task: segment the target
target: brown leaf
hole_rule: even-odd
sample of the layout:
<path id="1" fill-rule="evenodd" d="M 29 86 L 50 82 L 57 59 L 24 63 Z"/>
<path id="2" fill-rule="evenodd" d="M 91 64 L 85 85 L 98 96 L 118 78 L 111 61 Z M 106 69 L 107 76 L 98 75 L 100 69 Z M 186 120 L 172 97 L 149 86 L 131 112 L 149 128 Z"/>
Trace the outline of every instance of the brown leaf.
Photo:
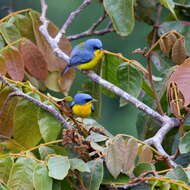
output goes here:
<path id="1" fill-rule="evenodd" d="M 152 161 L 153 157 L 153 153 L 151 149 L 146 145 L 143 145 L 140 150 L 138 154 L 139 154 L 139 161 L 137 162 L 150 163 Z"/>
<path id="2" fill-rule="evenodd" d="M 37 45 L 39 48 L 44 54 L 47 60 L 48 64 L 48 70 L 52 72 L 55 71 L 62 71 L 65 67 L 67 64 L 66 62 L 56 56 L 54 52 L 52 50 L 49 44 L 39 30 L 39 26 L 42 24 L 39 18 L 39 13 L 35 11 L 32 11 L 29 13 L 32 19 L 33 27 L 34 32 L 37 44 Z M 69 55 L 71 51 L 71 45 L 69 41 L 64 37 L 60 40 L 59 46 L 60 44 L 60 47 L 65 53 Z M 51 36 L 53 37 L 57 34 L 59 30 L 53 23 L 49 22 L 48 26 L 48 30 Z"/>
<path id="3" fill-rule="evenodd" d="M 39 30 L 39 26 L 41 25 L 41 22 L 39 18 L 39 13 L 35 11 L 31 11 L 29 14 L 32 20 L 34 33 L 35 35 L 37 45 L 42 52 L 43 52 L 44 56 L 45 57 L 48 64 L 48 70 L 52 72 L 55 71 L 59 71 L 59 72 L 63 71 L 67 64 L 64 60 L 56 56 L 49 44 Z M 70 88 L 73 81 L 75 77 L 75 71 L 76 70 L 72 69 L 66 73 L 59 81 L 59 85 L 63 92 L 65 92 L 69 91 Z M 60 41 L 59 44 L 60 49 L 62 49 L 65 53 L 69 55 L 71 51 L 71 43 L 63 36 Z M 57 34 L 59 30 L 53 23 L 49 22 L 48 26 L 48 30 L 51 36 L 53 37 Z"/>
<path id="4" fill-rule="evenodd" d="M 31 41 L 30 40 L 26 40 L 22 42 L 21 41 L 19 48 L 24 61 L 24 64 L 27 70 L 31 75 L 40 80 L 44 80 L 47 78 L 48 74 L 47 63 L 43 55 L 36 45 Z"/>
<path id="5" fill-rule="evenodd" d="M 163 38 L 160 38 L 159 44 L 160 46 L 161 51 L 165 54 L 167 55 L 168 54 L 167 47 L 166 46 Z"/>
<path id="6" fill-rule="evenodd" d="M 2 75 L 6 75 L 7 71 L 7 68 L 4 57 L 1 55 L 0 56 L 0 74 Z"/>
<path id="7" fill-rule="evenodd" d="M 8 47 L 4 49 L 2 53 L 4 57 L 7 68 L 7 71 L 10 77 L 14 80 L 18 81 L 22 81 L 24 77 L 24 62 L 22 57 L 20 53 L 16 47 L 10 46 L 12 47 Z"/>
<path id="8" fill-rule="evenodd" d="M 167 87 L 169 88 L 171 83 L 174 82 L 177 86 L 182 95 L 183 96 L 179 98 L 184 98 L 184 106 L 186 106 L 190 104 L 190 82 L 189 84 L 190 78 L 190 58 L 187 58 L 181 65 L 177 66 L 175 70 L 171 75 L 167 83 Z"/>
<path id="9" fill-rule="evenodd" d="M 11 99 L 6 106 L 7 107 L 1 107 L 0 112 L 0 134 L 8 137 L 11 137 L 13 133 L 13 119 L 14 111 L 16 107 L 17 101 L 18 103 L 18 99 L 19 98 L 15 97 Z"/>
<path id="10" fill-rule="evenodd" d="M 175 63 L 179 65 L 183 63 L 187 56 L 187 55 L 185 47 L 185 41 L 183 37 L 182 37 L 177 40 L 175 42 L 172 48 L 172 56 L 171 54 L 172 59 Z"/>
<path id="11" fill-rule="evenodd" d="M 184 107 L 184 99 L 183 95 L 178 88 L 177 84 L 175 82 L 171 82 L 168 87 L 167 90 L 167 94 L 168 100 L 170 107 L 171 111 L 177 118 L 181 119 L 182 117 L 180 110 Z"/>

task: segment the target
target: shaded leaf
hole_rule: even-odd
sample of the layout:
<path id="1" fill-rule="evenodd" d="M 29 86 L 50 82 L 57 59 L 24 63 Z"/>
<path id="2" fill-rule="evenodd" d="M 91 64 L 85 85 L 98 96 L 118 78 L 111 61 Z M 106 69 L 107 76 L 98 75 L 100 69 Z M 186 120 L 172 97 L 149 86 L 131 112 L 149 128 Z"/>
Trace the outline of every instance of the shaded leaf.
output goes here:
<path id="1" fill-rule="evenodd" d="M 10 157 L 6 157 L 4 158 L 0 158 L 0 181 L 4 182 L 6 184 L 9 178 L 10 171 L 12 167 L 13 163 L 13 159 Z"/>
<path id="2" fill-rule="evenodd" d="M 188 183 L 189 182 L 187 174 L 185 172 L 182 167 L 178 165 L 179 166 L 176 166 L 173 170 L 173 171 L 168 172 L 166 175 L 166 177 L 176 180 L 185 181 L 183 182 Z"/>
<path id="3" fill-rule="evenodd" d="M 27 70 L 31 75 L 40 80 L 44 80 L 47 78 L 48 74 L 47 63 L 43 55 L 36 45 L 31 41 L 29 40 L 24 40 L 24 41 L 20 43 L 20 51 L 24 61 L 24 64 Z"/>
<path id="4" fill-rule="evenodd" d="M 41 136 L 38 124 L 38 114 L 40 109 L 39 106 L 38 106 L 27 100 L 23 99 L 21 99 L 17 104 L 16 109 L 14 115 L 14 129 L 13 133 L 14 135 L 14 139 L 22 145 L 27 148 L 30 148 L 34 146 L 40 141 L 41 137 Z"/>
<path id="5" fill-rule="evenodd" d="M 190 131 L 186 133 L 185 134 L 184 136 L 180 138 L 179 147 L 180 153 L 186 153 L 190 152 Z"/>
<path id="6" fill-rule="evenodd" d="M 137 162 L 150 163 L 152 161 L 153 157 L 153 153 L 151 149 L 146 145 L 143 145 L 141 148 L 139 154 L 138 152 L 139 156 L 138 154 L 139 158 L 139 161 Z"/>
<path id="7" fill-rule="evenodd" d="M 13 23 L 9 22 L 3 22 L 5 23 L 1 23 L 0 26 L 0 32 L 7 44 L 8 44 L 17 40 L 21 38 L 20 32 L 19 31 Z"/>
<path id="8" fill-rule="evenodd" d="M 11 98 L 5 108 L 4 105 L 0 110 L 0 134 L 5 136 L 10 137 L 12 136 L 13 132 L 14 122 L 13 124 L 14 111 L 15 111 L 18 100 L 18 98 L 16 97 Z"/>
<path id="9" fill-rule="evenodd" d="M 154 165 L 149 163 L 140 163 L 135 167 L 133 172 L 136 177 L 137 177 L 146 172 L 151 171 L 155 171 L 156 170 Z"/>
<path id="10" fill-rule="evenodd" d="M 71 167 L 72 170 L 76 170 L 75 169 L 81 172 L 90 172 L 90 170 L 87 162 L 86 164 L 83 160 L 76 158 L 72 158 L 74 159 L 69 159 Z"/>
<path id="11" fill-rule="evenodd" d="M 176 19 L 177 19 L 177 17 L 174 10 L 175 6 L 175 2 L 172 0 L 160 0 L 160 3 L 170 10 L 172 14 L 173 14 Z"/>
<path id="12" fill-rule="evenodd" d="M 49 172 L 49 176 L 55 179 L 61 180 L 65 178 L 67 175 L 70 168 L 70 163 L 68 158 L 63 156 L 53 156 L 48 159 L 48 166 Z"/>
<path id="13" fill-rule="evenodd" d="M 38 123 L 41 135 L 45 142 L 49 142 L 50 141 L 56 140 L 58 135 L 59 135 L 61 128 L 61 124 L 53 115 L 48 112 L 44 110 L 40 109 L 40 111 L 38 115 Z"/>
<path id="14" fill-rule="evenodd" d="M 187 55 L 185 47 L 185 42 L 184 38 L 181 38 L 177 39 L 173 45 L 172 50 L 172 56 L 171 54 L 172 59 L 176 64 L 180 64 L 184 62 L 184 61 L 187 57 Z"/>
<path id="15" fill-rule="evenodd" d="M 19 157 L 15 163 L 14 163 L 10 173 L 9 179 L 7 184 L 9 189 L 14 190 L 33 190 L 33 187 L 34 189 L 32 178 L 33 180 L 33 171 L 35 166 L 35 162 L 31 159 L 26 158 L 22 157 Z"/>
<path id="16" fill-rule="evenodd" d="M 5 44 L 6 45 L 2 35 L 0 33 L 0 48 L 1 50 L 4 46 L 5 48 Z"/>
<path id="17" fill-rule="evenodd" d="M 135 97 L 138 97 L 140 93 L 141 89 L 142 81 L 142 75 L 139 71 L 132 67 L 129 63 L 125 62 L 121 64 L 120 64 L 118 68 L 117 74 L 118 82 L 119 80 L 119 85 L 122 89 L 126 91 L 130 94 Z M 127 102 L 125 101 L 121 103 L 123 104 L 121 105 L 120 103 L 120 106 L 123 106 L 127 104 Z"/>
<path id="18" fill-rule="evenodd" d="M 34 172 L 34 178 L 33 176 L 35 190 L 52 190 L 52 184 L 53 182 L 52 177 L 51 179 L 48 175 L 48 170 L 46 166 L 41 164 L 37 164 L 35 167 Z"/>
<path id="19" fill-rule="evenodd" d="M 133 29 L 135 24 L 134 11 L 134 0 L 116 0 L 118 1 L 112 0 L 103 0 L 103 2 L 105 9 L 109 16 L 112 21 L 114 28 L 119 35 L 123 36 L 127 36 L 131 33 Z"/>
<path id="20" fill-rule="evenodd" d="M 45 86 L 49 89 L 56 92 L 60 92 L 61 88 L 60 89 L 58 81 L 60 78 L 60 72 L 53 72 L 49 73 L 49 74 L 47 78 L 44 82 Z"/>
<path id="21" fill-rule="evenodd" d="M 0 74 L 2 75 L 6 75 L 7 71 L 7 68 L 4 57 L 0 54 Z"/>
<path id="22" fill-rule="evenodd" d="M 103 160 L 99 159 L 97 159 L 95 160 L 90 161 L 89 160 L 88 165 L 90 169 L 90 173 L 87 172 L 85 173 L 80 174 L 82 175 L 83 182 L 85 186 L 88 190 L 99 190 L 100 185 L 103 179 Z"/>
<path id="23" fill-rule="evenodd" d="M 24 63 L 21 55 L 17 48 L 16 48 L 12 46 L 11 47 L 5 48 L 2 53 L 4 57 L 6 66 L 7 67 L 7 71 L 10 77 L 14 80 L 18 81 L 22 81 L 24 77 Z"/>

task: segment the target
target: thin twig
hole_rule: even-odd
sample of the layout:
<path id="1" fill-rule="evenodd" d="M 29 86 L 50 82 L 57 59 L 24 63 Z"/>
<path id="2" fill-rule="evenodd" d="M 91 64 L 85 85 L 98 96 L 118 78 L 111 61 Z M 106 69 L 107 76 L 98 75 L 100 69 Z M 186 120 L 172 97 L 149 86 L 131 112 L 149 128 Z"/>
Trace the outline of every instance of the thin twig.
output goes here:
<path id="1" fill-rule="evenodd" d="M 149 71 L 148 77 L 151 87 L 153 91 L 156 102 L 156 104 L 158 108 L 159 113 L 162 115 L 164 115 L 164 113 L 161 106 L 159 99 L 159 97 L 156 91 L 156 90 L 152 76 L 152 69 L 151 54 L 149 54 L 149 56 L 147 58 L 148 71 Z M 159 3 L 157 9 L 156 21 L 154 25 L 153 32 L 152 40 L 151 43 L 151 47 L 156 41 L 157 34 L 159 23 L 160 25 L 160 19 L 162 7 Z"/>
<path id="2" fill-rule="evenodd" d="M 56 42 L 59 42 L 63 34 L 65 34 L 66 31 L 68 27 L 79 13 L 86 7 L 90 4 L 92 0 L 84 0 L 83 2 L 75 11 L 71 12 L 69 16 L 64 24 L 56 36 L 55 39 Z"/>
<path id="3" fill-rule="evenodd" d="M 30 96 L 24 93 L 15 86 L 10 83 L 7 81 L 1 76 L 0 77 L 0 81 L 1 81 L 5 84 L 9 86 L 14 92 L 11 93 L 8 97 L 8 98 L 5 103 L 7 104 L 7 103 L 10 99 L 11 98 L 17 96 L 23 97 L 24 98 L 31 102 L 32 102 L 37 105 L 41 108 L 51 113 L 54 117 L 58 119 L 63 126 L 67 128 L 71 128 L 71 127 L 59 112 L 55 110 L 52 106 L 48 105 L 45 104 Z"/>

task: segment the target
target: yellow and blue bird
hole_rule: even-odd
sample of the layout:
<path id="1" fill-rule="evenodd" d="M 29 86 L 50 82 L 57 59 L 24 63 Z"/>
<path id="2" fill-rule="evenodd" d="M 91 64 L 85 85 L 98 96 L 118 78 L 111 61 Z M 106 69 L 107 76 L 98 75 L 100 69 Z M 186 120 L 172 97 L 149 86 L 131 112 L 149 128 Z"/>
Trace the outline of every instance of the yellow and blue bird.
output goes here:
<path id="1" fill-rule="evenodd" d="M 76 67 L 82 70 L 87 70 L 93 68 L 99 62 L 102 57 L 104 53 L 103 51 L 103 47 L 102 42 L 98 39 L 90 39 L 86 41 L 75 46 L 71 52 L 70 61 L 69 63 L 62 73 L 63 74 L 67 72 L 71 67 Z"/>
<path id="2" fill-rule="evenodd" d="M 88 117 L 89 117 L 94 110 L 94 107 L 93 102 L 97 101 L 88 94 L 84 93 L 78 93 L 74 96 L 74 100 L 73 100 L 70 105 L 73 113 L 75 115 L 83 118 Z"/>

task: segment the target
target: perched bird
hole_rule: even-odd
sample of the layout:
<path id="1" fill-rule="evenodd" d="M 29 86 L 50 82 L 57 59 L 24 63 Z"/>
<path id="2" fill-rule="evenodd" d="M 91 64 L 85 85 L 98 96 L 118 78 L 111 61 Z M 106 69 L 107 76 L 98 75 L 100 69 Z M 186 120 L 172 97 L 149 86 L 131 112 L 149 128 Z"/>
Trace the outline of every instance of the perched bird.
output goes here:
<path id="1" fill-rule="evenodd" d="M 84 118 L 90 116 L 91 114 L 94 110 L 93 102 L 97 101 L 96 100 L 92 98 L 89 94 L 81 93 L 79 93 L 74 96 L 74 100 L 72 101 L 70 105 L 73 113 L 74 114 L 77 116 Z"/>
<path id="2" fill-rule="evenodd" d="M 71 67 L 76 67 L 83 70 L 91 69 L 92 68 L 99 62 L 103 55 L 102 42 L 98 39 L 90 39 L 86 41 L 82 43 L 81 43 L 74 47 L 71 53 L 70 60 L 69 64 L 67 66 L 62 73 L 62 75 L 68 71 Z"/>

